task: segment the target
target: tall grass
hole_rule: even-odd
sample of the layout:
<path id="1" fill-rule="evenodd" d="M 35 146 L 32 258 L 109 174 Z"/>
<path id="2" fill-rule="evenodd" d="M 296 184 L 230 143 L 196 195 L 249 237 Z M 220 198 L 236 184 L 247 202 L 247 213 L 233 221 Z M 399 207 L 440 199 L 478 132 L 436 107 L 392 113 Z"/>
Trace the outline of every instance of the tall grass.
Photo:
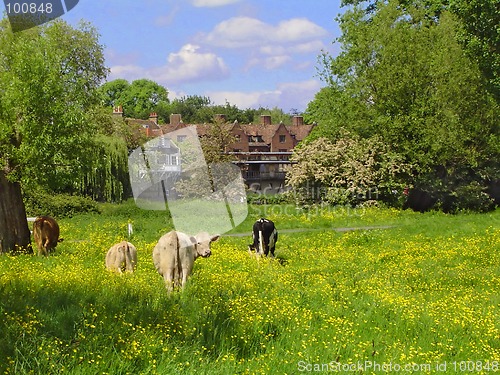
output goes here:
<path id="1" fill-rule="evenodd" d="M 60 221 L 64 240 L 48 259 L 25 255 L 0 257 L 0 372 L 7 374 L 177 374 L 293 374 L 342 369 L 334 366 L 358 365 L 357 373 L 387 373 L 387 366 L 414 364 L 413 373 L 431 373 L 444 364 L 450 374 L 463 363 L 481 370 L 475 373 L 490 373 L 500 361 L 500 212 L 450 216 L 437 213 L 417 214 L 411 212 L 371 208 L 356 210 L 322 207 L 305 211 L 286 206 L 251 206 L 249 217 L 235 232 L 250 232 L 252 221 L 264 215 L 275 221 L 278 229 L 306 228 L 304 232 L 282 232 L 278 241 L 275 260 L 250 257 L 246 249 L 250 236 L 224 236 L 212 246 L 213 257 L 198 260 L 185 290 L 168 296 L 162 280 L 153 267 L 151 253 L 158 238 L 172 227 L 165 212 L 141 211 L 128 204 L 119 206 L 105 205 L 101 214 L 82 215 Z M 131 241 L 138 247 L 139 263 L 136 273 L 120 275 L 107 272 L 104 267 L 105 253 L 112 244 L 126 237 L 128 221 L 133 223 L 134 233 Z M 386 228 L 340 232 L 332 229 L 365 226 Z"/>

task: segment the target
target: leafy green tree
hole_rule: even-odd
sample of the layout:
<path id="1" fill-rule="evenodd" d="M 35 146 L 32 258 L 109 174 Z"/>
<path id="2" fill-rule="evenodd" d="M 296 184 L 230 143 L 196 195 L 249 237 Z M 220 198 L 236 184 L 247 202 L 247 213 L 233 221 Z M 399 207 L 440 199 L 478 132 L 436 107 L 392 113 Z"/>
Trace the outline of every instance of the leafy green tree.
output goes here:
<path id="1" fill-rule="evenodd" d="M 122 105 L 123 107 L 122 97 L 127 90 L 129 89 L 130 85 L 128 81 L 124 79 L 117 79 L 104 83 L 99 89 L 99 91 L 102 96 L 103 105 L 107 107 L 112 107 Z"/>
<path id="2" fill-rule="evenodd" d="M 286 125 L 291 125 L 291 115 L 286 113 L 281 109 L 277 107 L 270 108 L 272 109 L 260 107 L 256 112 L 254 116 L 253 122 L 258 124 L 261 121 L 260 118 L 261 115 L 270 115 L 273 124 L 277 124 L 281 122 Z"/>
<path id="3" fill-rule="evenodd" d="M 209 97 L 203 96 L 193 95 L 174 99 L 170 104 L 163 120 L 168 123 L 171 112 L 181 114 L 183 122 L 192 124 L 207 123 L 212 123 L 216 120 L 216 116 L 221 114 L 225 115 L 226 121 L 231 123 L 235 121 L 242 123 L 253 123 L 255 120 L 260 121 L 258 117 L 261 112 L 268 109 L 248 109 L 242 110 L 228 102 L 223 105 L 217 105 L 213 103 Z"/>
<path id="4" fill-rule="evenodd" d="M 166 88 L 151 80 L 147 79 L 140 79 L 132 81 L 130 84 L 125 79 L 118 79 L 106 83 L 101 86 L 99 90 L 104 104 L 110 106 L 115 106 L 122 105 L 125 117 L 143 119 L 147 119 L 151 112 L 159 112 L 158 110 L 163 108 L 169 103 L 168 96 L 168 92 Z"/>
<path id="5" fill-rule="evenodd" d="M 202 115 L 200 120 L 198 113 L 210 107 L 212 103 L 209 97 L 196 95 L 192 95 L 190 96 L 184 96 L 180 98 L 173 99 L 169 107 L 169 112 L 164 120 L 169 123 L 169 117 L 171 113 L 180 114 L 182 119 L 184 123 L 201 123 L 206 122 L 206 115 Z M 213 117 L 209 120 L 209 121 L 213 121 Z"/>
<path id="6" fill-rule="evenodd" d="M 459 30 L 455 35 L 464 46 L 469 57 L 476 61 L 481 71 L 488 82 L 488 89 L 500 103 L 500 30 L 498 26 L 500 22 L 500 10 L 498 0 L 398 0 L 398 5 L 409 15 L 412 8 L 418 8 L 425 19 L 438 21 L 442 13 L 449 11 L 458 16 L 460 25 Z M 386 1 L 380 0 L 343 0 L 342 5 L 354 5 L 362 8 L 367 22 L 382 8 L 386 5 Z"/>
<path id="7" fill-rule="evenodd" d="M 499 129 L 497 115 L 499 107 L 487 89 L 487 84 L 476 63 L 470 59 L 456 38 L 461 26 L 456 16 L 444 9 L 438 19 L 426 17 L 428 10 L 423 1 L 416 1 L 402 8 L 399 0 L 375 2 L 368 18 L 366 9 L 356 6 L 346 11 L 340 19 L 342 35 L 338 40 L 343 48 L 338 57 L 321 56 L 322 76 L 328 86 L 317 94 L 307 111 L 307 117 L 320 123 L 313 137 L 327 136 L 335 140 L 344 128 L 365 138 L 378 135 L 413 168 L 407 185 L 431 192 L 443 205 L 457 191 L 468 191 L 460 188 L 476 181 L 483 187 L 499 176 Z"/>
<path id="8" fill-rule="evenodd" d="M 92 146 L 96 129 L 92 126 L 91 111 L 99 102 L 97 89 L 108 72 L 104 65 L 103 47 L 99 44 L 97 31 L 88 24 L 82 23 L 75 29 L 60 20 L 14 34 L 6 18 L 0 21 L 0 112 L 0 252 L 29 248 L 30 238 L 20 184 L 38 184 L 46 186 L 55 186 L 77 178 L 89 163 L 88 151 Z"/>
<path id="9" fill-rule="evenodd" d="M 494 95 L 496 99 L 500 104 L 500 27 L 500 5 L 498 0 L 449 0 L 449 9 L 461 19 L 463 26 L 458 35 L 459 40 L 464 44 L 469 57 L 476 61 L 485 78 L 488 80 L 490 93 L 491 91 Z"/>

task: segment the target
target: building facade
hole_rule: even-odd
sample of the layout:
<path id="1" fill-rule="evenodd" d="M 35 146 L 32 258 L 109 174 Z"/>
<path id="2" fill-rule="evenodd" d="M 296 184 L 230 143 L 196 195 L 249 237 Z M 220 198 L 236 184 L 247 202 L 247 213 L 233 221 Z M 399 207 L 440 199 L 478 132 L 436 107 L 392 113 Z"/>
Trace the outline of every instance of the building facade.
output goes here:
<path id="1" fill-rule="evenodd" d="M 225 115 L 217 115 L 215 120 L 221 123 L 230 133 L 234 141 L 226 147 L 225 152 L 234 158 L 233 162 L 240 167 L 245 182 L 250 191 L 273 194 L 285 191 L 285 184 L 287 167 L 291 164 L 290 157 L 295 146 L 311 132 L 316 124 L 304 124 L 303 116 L 293 116 L 292 125 L 273 124 L 270 115 L 261 115 L 259 124 L 241 124 L 237 122 L 231 123 L 225 122 Z M 180 114 L 171 114 L 169 124 L 158 124 L 158 116 L 153 112 L 148 120 L 124 119 L 127 123 L 139 129 L 149 138 L 166 136 L 170 133 L 175 134 L 175 139 L 170 139 L 176 146 L 183 142 L 183 128 L 188 133 L 188 127 L 195 126 L 199 137 L 207 135 L 210 124 L 183 124 Z M 122 107 L 116 107 L 112 112 L 118 116 L 123 115 Z"/>

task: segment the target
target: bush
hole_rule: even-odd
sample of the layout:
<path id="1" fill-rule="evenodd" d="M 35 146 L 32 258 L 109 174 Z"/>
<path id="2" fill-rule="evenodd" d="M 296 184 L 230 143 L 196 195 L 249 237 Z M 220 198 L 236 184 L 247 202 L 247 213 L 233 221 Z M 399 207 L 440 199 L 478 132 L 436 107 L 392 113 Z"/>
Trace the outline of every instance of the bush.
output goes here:
<path id="1" fill-rule="evenodd" d="M 295 150 L 291 159 L 293 163 L 287 177 L 287 183 L 303 196 L 304 201 L 319 201 L 334 205 L 350 205 L 355 206 L 367 200 L 375 199 L 396 205 L 397 198 L 393 192 L 403 191 L 405 186 L 404 179 L 411 166 L 404 162 L 403 158 L 396 153 L 377 136 L 365 139 L 353 134 L 346 132 L 335 142 L 325 138 L 319 138 Z"/>
<path id="2" fill-rule="evenodd" d="M 96 202 L 89 198 L 80 196 L 65 194 L 55 194 L 42 191 L 29 191 L 24 194 L 25 209 L 28 216 L 32 216 L 47 215 L 59 218 L 64 217 L 71 217 L 77 213 L 96 212 L 100 212 Z"/>
<path id="3" fill-rule="evenodd" d="M 478 182 L 473 181 L 468 184 L 459 186 L 443 200 L 443 211 L 457 213 L 455 212 L 462 211 L 486 212 L 494 209 L 494 200 L 485 191 L 485 187 L 481 186 Z"/>

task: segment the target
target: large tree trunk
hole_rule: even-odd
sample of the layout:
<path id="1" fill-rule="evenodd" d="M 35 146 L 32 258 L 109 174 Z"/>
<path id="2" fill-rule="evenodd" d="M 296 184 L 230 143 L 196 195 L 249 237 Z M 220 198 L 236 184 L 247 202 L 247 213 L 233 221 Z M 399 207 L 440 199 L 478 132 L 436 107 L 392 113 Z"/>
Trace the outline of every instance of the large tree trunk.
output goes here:
<path id="1" fill-rule="evenodd" d="M 17 182 L 10 182 L 6 177 L 3 171 L 0 170 L 0 253 L 19 251 L 24 252 L 32 252 L 31 246 L 30 233 L 27 221 L 25 208 L 22 196 L 21 185 Z"/>

